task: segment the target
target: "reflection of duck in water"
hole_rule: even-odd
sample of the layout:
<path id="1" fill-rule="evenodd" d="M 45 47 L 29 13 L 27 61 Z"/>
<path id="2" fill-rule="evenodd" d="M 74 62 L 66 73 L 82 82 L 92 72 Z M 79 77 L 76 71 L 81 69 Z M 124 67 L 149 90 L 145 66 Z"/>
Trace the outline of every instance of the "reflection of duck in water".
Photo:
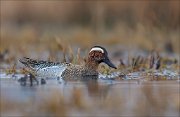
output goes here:
<path id="1" fill-rule="evenodd" d="M 107 98 L 105 97 L 107 96 L 109 91 L 111 87 L 112 86 L 113 86 L 112 82 L 111 84 L 101 83 L 96 80 L 92 79 L 87 82 L 84 83 L 86 83 L 88 95 L 92 97 L 96 97 L 94 98 L 99 97 L 101 99 Z"/>
<path id="2" fill-rule="evenodd" d="M 96 46 L 92 47 L 88 55 L 88 57 L 85 63 L 85 65 L 74 65 L 70 63 L 57 63 L 45 61 L 41 61 L 33 60 L 29 58 L 26 58 L 20 59 L 21 64 L 22 63 L 33 71 L 38 77 L 45 78 L 59 77 L 66 81 L 71 80 L 85 80 L 90 78 L 93 79 L 97 79 L 99 74 L 97 71 L 98 65 L 103 62 L 107 64 L 109 66 L 116 69 L 115 64 L 114 66 L 110 60 L 109 60 L 107 51 L 106 50 L 106 49 L 100 46 Z"/>

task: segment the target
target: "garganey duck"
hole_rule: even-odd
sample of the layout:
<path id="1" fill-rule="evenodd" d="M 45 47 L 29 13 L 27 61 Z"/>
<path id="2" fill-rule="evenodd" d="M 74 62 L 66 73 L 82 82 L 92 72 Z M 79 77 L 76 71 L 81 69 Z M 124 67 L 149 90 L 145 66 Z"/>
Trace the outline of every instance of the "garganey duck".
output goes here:
<path id="1" fill-rule="evenodd" d="M 84 65 L 76 65 L 69 63 L 58 63 L 46 61 L 38 60 L 34 60 L 29 58 L 25 58 L 18 60 L 33 71 L 37 77 L 46 78 L 53 78 L 51 77 L 59 78 L 57 77 L 61 78 L 66 81 L 69 80 L 77 80 L 81 79 L 81 80 L 90 78 L 97 79 L 99 74 L 97 70 L 100 63 L 104 62 L 106 64 L 110 67 L 116 69 L 115 65 L 110 61 L 108 57 L 108 53 L 105 48 L 104 48 L 100 46 L 96 46 L 92 47 L 88 54 L 88 56 Z"/>

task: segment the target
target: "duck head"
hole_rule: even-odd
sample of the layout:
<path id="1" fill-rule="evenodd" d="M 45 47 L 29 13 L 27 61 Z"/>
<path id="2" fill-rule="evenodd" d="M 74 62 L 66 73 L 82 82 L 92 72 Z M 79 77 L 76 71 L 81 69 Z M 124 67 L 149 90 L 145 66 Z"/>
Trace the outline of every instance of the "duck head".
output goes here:
<path id="1" fill-rule="evenodd" d="M 109 67 L 117 69 L 116 68 L 116 66 L 109 60 L 108 53 L 106 49 L 100 46 L 96 46 L 92 47 L 89 53 L 88 57 L 88 61 L 87 61 L 90 65 L 91 63 L 96 65 L 97 66 L 101 63 L 103 62 L 109 66 Z"/>

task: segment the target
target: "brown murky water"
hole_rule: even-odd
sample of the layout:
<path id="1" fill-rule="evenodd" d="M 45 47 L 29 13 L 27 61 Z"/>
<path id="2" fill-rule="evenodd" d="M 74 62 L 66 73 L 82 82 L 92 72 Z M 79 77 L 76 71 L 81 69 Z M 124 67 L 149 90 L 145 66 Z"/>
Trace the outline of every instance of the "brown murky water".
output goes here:
<path id="1" fill-rule="evenodd" d="M 34 85 L 33 87 L 27 86 L 20 86 L 18 82 L 14 80 L 1 80 L 1 115 L 6 116 L 23 116 L 21 115 L 30 116 L 46 116 L 50 115 L 55 116 L 110 116 L 171 116 L 179 116 L 180 103 L 179 92 L 179 81 L 175 80 L 169 81 L 152 81 L 142 82 L 139 84 L 136 80 L 132 81 L 113 81 L 99 82 L 91 81 L 87 83 L 83 82 L 69 82 L 66 84 L 59 84 L 54 80 L 49 80 L 46 85 Z"/>

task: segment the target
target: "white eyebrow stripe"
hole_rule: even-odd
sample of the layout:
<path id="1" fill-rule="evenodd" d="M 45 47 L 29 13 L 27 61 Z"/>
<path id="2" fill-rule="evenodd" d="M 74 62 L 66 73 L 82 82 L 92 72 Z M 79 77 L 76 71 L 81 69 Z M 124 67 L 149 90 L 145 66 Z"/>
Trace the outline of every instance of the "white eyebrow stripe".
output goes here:
<path id="1" fill-rule="evenodd" d="M 102 51 L 100 52 L 104 53 L 104 50 L 98 47 L 95 47 L 91 49 L 89 53 L 92 51 Z"/>

